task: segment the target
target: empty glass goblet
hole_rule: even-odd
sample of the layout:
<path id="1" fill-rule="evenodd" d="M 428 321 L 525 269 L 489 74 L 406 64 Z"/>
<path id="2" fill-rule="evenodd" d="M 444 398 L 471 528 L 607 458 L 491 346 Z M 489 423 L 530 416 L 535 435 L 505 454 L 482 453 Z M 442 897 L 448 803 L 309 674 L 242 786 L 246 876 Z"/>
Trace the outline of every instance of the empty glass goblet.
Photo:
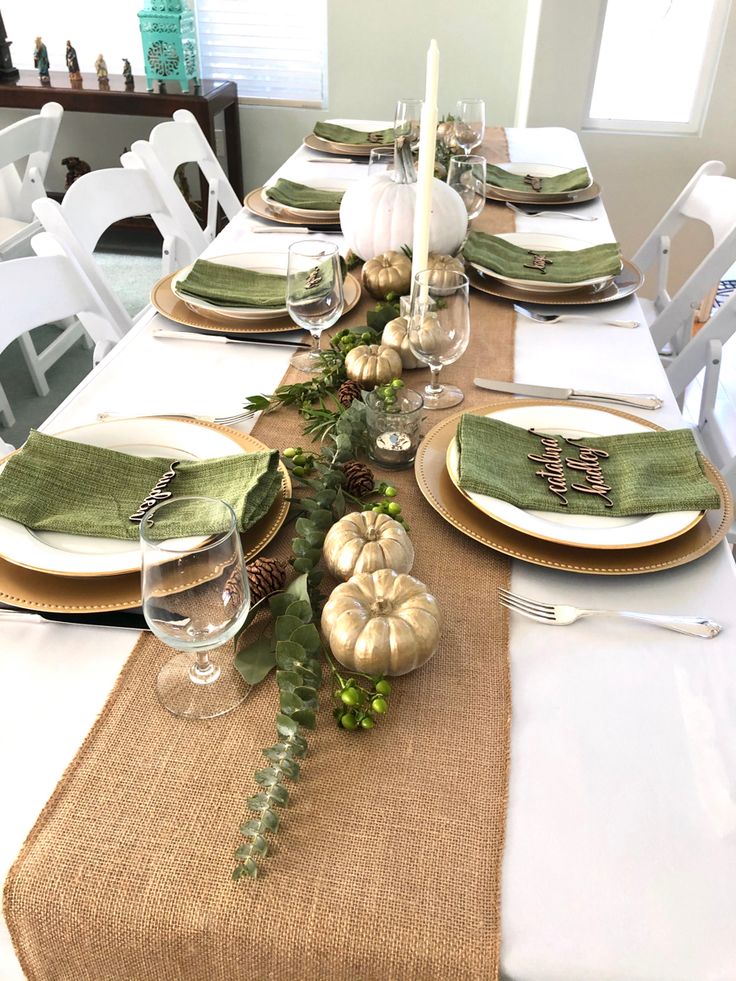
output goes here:
<path id="1" fill-rule="evenodd" d="M 413 150 L 419 143 L 421 114 L 423 105 L 423 99 L 399 99 L 396 105 L 394 125 L 395 138 L 402 136 L 408 137 Z"/>
<path id="2" fill-rule="evenodd" d="M 368 166 L 367 171 L 367 176 L 374 176 L 380 174 L 386 173 L 394 169 L 394 146 L 386 147 L 372 147 L 370 151 Z"/>
<path id="3" fill-rule="evenodd" d="M 323 331 L 336 323 L 343 311 L 344 304 L 343 285 L 339 251 L 335 244 L 315 239 L 294 242 L 288 250 L 286 306 L 291 319 L 311 333 L 313 345 L 310 351 L 292 356 L 289 363 L 300 371 L 309 372 L 316 370 L 320 348 L 320 338 Z"/>
<path id="4" fill-rule="evenodd" d="M 231 507 L 221 500 L 203 497 L 181 497 L 163 501 L 149 510 L 140 523 L 143 613 L 152 632 L 165 643 L 182 652 L 171 659 L 162 667 L 157 679 L 157 694 L 163 706 L 174 715 L 194 719 L 212 718 L 229 712 L 244 700 L 250 690 L 235 668 L 232 647 L 227 647 L 210 656 L 209 651 L 227 644 L 243 626 L 250 608 L 250 591 L 235 515 Z"/>
<path id="5" fill-rule="evenodd" d="M 431 382 L 423 389 L 424 407 L 430 410 L 447 408 L 459 403 L 465 398 L 461 388 L 439 384 L 439 374 L 443 365 L 453 363 L 464 353 L 468 345 L 470 334 L 469 303 L 469 280 L 465 274 L 455 271 L 422 270 L 415 275 L 411 299 L 408 339 L 410 348 L 415 357 L 429 366 L 432 374 Z"/>
<path id="6" fill-rule="evenodd" d="M 454 126 L 454 132 L 455 142 L 462 147 L 466 154 L 470 154 L 472 150 L 482 142 L 485 130 L 485 102 L 481 99 L 462 99 L 457 101 Z"/>
<path id="7" fill-rule="evenodd" d="M 460 195 L 470 220 L 476 217 L 483 209 L 485 205 L 485 191 L 486 159 L 479 155 L 458 155 L 450 158 L 447 180 L 448 184 Z"/>

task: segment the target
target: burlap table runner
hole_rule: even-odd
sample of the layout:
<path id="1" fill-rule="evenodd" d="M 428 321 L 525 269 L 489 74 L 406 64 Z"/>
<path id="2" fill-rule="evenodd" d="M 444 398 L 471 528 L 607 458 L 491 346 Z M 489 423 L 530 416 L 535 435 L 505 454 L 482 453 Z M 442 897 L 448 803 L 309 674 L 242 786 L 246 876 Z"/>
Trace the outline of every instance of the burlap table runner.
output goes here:
<path id="1" fill-rule="evenodd" d="M 234 884 L 230 878 L 246 796 L 254 792 L 253 770 L 263 764 L 259 749 L 272 743 L 277 694 L 271 680 L 254 689 L 241 708 L 219 720 L 180 722 L 159 706 L 154 689 L 155 674 L 172 652 L 148 634 L 137 644 L 98 720 L 40 816 L 5 883 L 5 913 L 21 964 L 29 979 L 80 981 L 231 981 L 242 978 L 284 981 L 486 979 L 497 977 L 500 945 L 500 886 L 509 762 L 510 706 L 507 623 L 496 601 L 497 587 L 508 583 L 508 562 L 443 522 L 422 498 L 411 470 L 393 474 L 418 553 L 414 571 L 438 597 L 445 619 L 440 649 L 427 666 L 396 681 L 389 714 L 370 734 L 348 735 L 332 725 L 326 686 L 318 731 L 309 737 L 310 753 L 277 837 L 277 855 L 265 861 L 263 878 Z M 509 380 L 513 374 L 513 316 L 509 307 L 473 292 L 471 299 L 472 339 L 466 355 L 442 374 L 465 390 L 467 407 L 488 401 L 488 394 L 472 387 L 475 373 Z M 257 435 L 276 448 L 304 441 L 297 415 L 285 410 L 258 421 Z M 484 229 L 512 230 L 511 211 L 491 204 L 476 222 Z M 496 129 L 482 146 L 489 159 L 506 160 L 504 133 Z M 292 529 L 285 530 L 267 553 L 287 555 Z M 361 324 L 371 303 L 365 302 L 342 323 Z M 419 390 L 429 373 L 411 372 L 409 383 Z M 428 412 L 428 428 L 445 414 Z"/>

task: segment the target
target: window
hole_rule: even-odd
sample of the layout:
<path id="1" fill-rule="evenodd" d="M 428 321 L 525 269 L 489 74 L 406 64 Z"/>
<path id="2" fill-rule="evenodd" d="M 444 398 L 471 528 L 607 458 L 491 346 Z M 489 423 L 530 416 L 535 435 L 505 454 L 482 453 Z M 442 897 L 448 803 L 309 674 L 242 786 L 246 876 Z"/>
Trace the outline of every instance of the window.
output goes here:
<path id="1" fill-rule="evenodd" d="M 731 0 L 607 0 L 586 127 L 596 129 L 681 133 L 695 133 L 701 127 L 713 83 Z"/>
<path id="2" fill-rule="evenodd" d="M 327 0 L 195 0 L 202 76 L 214 79 L 230 79 L 236 81 L 242 102 L 323 108 L 326 101 Z"/>

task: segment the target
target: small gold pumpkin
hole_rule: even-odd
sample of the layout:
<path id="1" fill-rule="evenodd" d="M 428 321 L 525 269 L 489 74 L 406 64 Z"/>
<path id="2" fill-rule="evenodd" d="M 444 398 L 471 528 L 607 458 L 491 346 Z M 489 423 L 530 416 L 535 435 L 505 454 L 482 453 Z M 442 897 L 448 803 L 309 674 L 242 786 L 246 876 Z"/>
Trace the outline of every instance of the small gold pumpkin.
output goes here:
<path id="1" fill-rule="evenodd" d="M 409 346 L 408 337 L 408 322 L 406 317 L 398 317 L 386 324 L 383 331 L 381 341 L 382 345 L 392 348 L 399 353 L 404 369 L 411 370 L 419 367 L 423 364 L 414 356 Z"/>
<path id="2" fill-rule="evenodd" d="M 435 653 L 440 637 L 441 617 L 437 602 L 422 582 L 412 576 L 385 569 L 370 573 L 360 573 L 335 588 L 323 610 L 321 622 L 323 632 L 334 656 L 348 669 L 372 675 L 382 674 L 401 675 L 421 666 Z"/>
<path id="3" fill-rule="evenodd" d="M 362 281 L 367 291 L 374 297 L 378 299 L 384 299 L 391 293 L 401 296 L 408 294 L 411 284 L 411 261 L 405 254 L 395 251 L 389 251 L 376 256 L 365 263 L 362 270 Z"/>
<path id="4" fill-rule="evenodd" d="M 400 355 L 391 348 L 381 345 L 361 345 L 348 352 L 345 359 L 345 367 L 348 378 L 358 383 L 362 388 L 371 389 L 380 384 L 384 384 L 401 375 L 402 371 L 402 361 Z"/>
<path id="5" fill-rule="evenodd" d="M 446 275 L 449 273 L 465 273 L 465 268 L 462 259 L 448 255 L 430 253 L 428 257 L 428 268 L 432 270 L 431 282 L 431 286 L 438 288 L 444 288 L 456 285 L 456 280 L 454 276 Z"/>
<path id="6" fill-rule="evenodd" d="M 388 515 L 375 513 L 371 511 L 349 513 L 332 526 L 326 535 L 323 546 L 323 554 L 327 568 L 335 578 L 346 580 L 357 573 L 371 573 L 381 569 L 391 569 L 400 573 L 410 573 L 414 559 L 414 548 L 403 526 Z"/>

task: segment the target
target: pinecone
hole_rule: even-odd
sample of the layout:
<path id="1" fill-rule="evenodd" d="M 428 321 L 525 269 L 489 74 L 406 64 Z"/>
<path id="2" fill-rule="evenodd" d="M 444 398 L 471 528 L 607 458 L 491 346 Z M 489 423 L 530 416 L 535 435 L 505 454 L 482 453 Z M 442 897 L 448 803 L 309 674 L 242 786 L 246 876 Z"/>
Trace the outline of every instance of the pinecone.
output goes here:
<path id="1" fill-rule="evenodd" d="M 340 385 L 337 395 L 339 401 L 345 408 L 349 408 L 352 404 L 353 400 L 361 398 L 361 388 L 355 381 L 347 380 Z"/>
<path id="2" fill-rule="evenodd" d="M 354 496 L 360 498 L 372 491 L 374 487 L 374 475 L 368 466 L 356 460 L 346 462 L 343 466 L 343 472 L 345 480 L 345 489 Z"/>
<path id="3" fill-rule="evenodd" d="M 260 557 L 248 566 L 247 572 L 252 602 L 255 603 L 266 596 L 283 588 L 286 576 L 286 566 L 276 559 L 267 557 Z"/>

